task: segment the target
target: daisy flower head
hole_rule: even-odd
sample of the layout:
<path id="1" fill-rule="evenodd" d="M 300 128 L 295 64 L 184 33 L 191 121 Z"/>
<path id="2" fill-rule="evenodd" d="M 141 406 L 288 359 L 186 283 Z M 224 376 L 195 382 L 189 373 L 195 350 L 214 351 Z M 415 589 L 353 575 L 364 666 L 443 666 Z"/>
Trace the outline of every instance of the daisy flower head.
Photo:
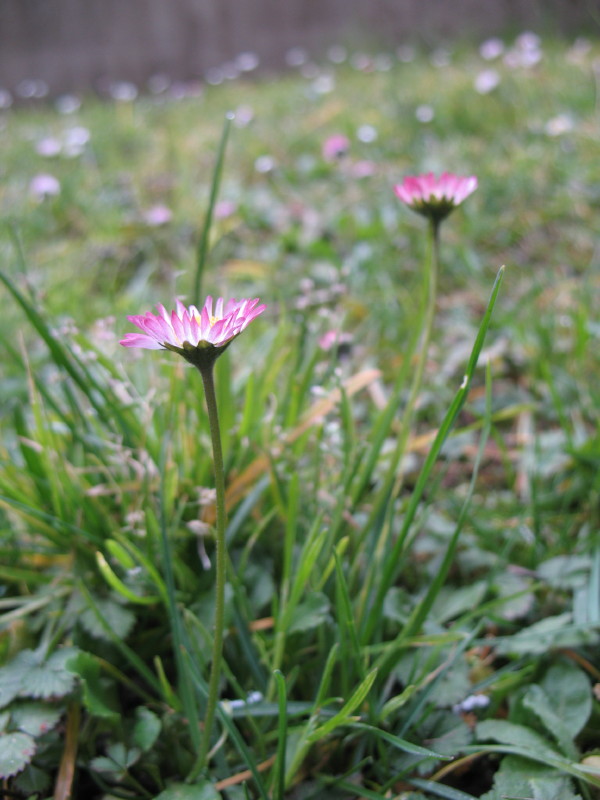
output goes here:
<path id="1" fill-rule="evenodd" d="M 129 315 L 128 320 L 142 331 L 141 333 L 129 333 L 119 342 L 122 346 L 149 349 L 166 349 L 177 353 L 201 370 L 211 367 L 215 360 L 248 325 L 265 310 L 266 305 L 259 305 L 259 299 L 229 300 L 226 304 L 221 297 L 213 305 L 213 298 L 208 296 L 201 311 L 193 305 L 186 307 L 177 299 L 175 309 L 169 313 L 161 303 L 157 305 L 158 315 L 148 311 L 145 315 Z"/>
<path id="2" fill-rule="evenodd" d="M 326 139 L 323 143 L 322 148 L 322 155 L 324 160 L 331 163 L 342 159 L 348 152 L 350 148 L 350 140 L 345 136 L 341 134 L 334 134 Z"/>
<path id="3" fill-rule="evenodd" d="M 464 177 L 445 172 L 438 178 L 431 172 L 424 175 L 416 176 L 407 176 L 402 183 L 393 188 L 398 198 L 416 212 L 428 217 L 435 223 L 439 223 L 469 196 L 477 187 L 477 178 L 473 176 Z"/>

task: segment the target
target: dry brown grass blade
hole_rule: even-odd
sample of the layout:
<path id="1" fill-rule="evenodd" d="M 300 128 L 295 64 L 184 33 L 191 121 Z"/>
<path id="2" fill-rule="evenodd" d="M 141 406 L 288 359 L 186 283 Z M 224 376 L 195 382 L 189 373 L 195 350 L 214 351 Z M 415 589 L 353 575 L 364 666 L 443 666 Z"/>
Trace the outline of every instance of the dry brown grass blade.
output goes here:
<path id="1" fill-rule="evenodd" d="M 252 772 L 249 770 L 245 770 L 230 777 L 222 780 L 215 784 L 215 790 L 220 791 L 226 789 L 232 786 L 237 785 L 252 778 Z M 268 769 L 275 761 L 276 756 L 274 755 L 257 766 L 258 772 L 262 772 Z"/>
<path id="2" fill-rule="evenodd" d="M 75 769 L 79 736 L 80 718 L 80 704 L 75 701 L 70 703 L 67 714 L 65 742 L 54 792 L 54 800 L 70 800 L 72 792 Z"/>

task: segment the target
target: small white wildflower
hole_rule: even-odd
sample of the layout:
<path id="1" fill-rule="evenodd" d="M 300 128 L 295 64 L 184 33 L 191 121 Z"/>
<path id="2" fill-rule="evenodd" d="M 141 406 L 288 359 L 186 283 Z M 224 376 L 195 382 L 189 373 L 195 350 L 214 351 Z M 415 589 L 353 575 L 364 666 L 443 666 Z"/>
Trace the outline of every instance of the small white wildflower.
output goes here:
<path id="1" fill-rule="evenodd" d="M 328 59 L 335 64 L 340 64 L 344 62 L 347 58 L 347 51 L 345 47 L 337 45 L 333 45 L 327 52 Z"/>
<path id="2" fill-rule="evenodd" d="M 476 78 L 474 84 L 476 91 L 480 94 L 486 94 L 490 92 L 498 86 L 500 82 L 500 75 L 495 69 L 486 69 L 479 73 Z"/>
<path id="3" fill-rule="evenodd" d="M 571 131 L 574 129 L 575 125 L 573 118 L 567 114 L 560 114 L 548 121 L 545 126 L 545 133 L 549 136 L 554 137 L 562 135 Z"/>
<path id="4" fill-rule="evenodd" d="M 423 105 L 419 105 L 415 111 L 415 116 L 418 121 L 423 123 L 427 123 L 431 122 L 434 118 L 435 112 L 432 106 L 425 104 L 421 104 Z"/>
<path id="5" fill-rule="evenodd" d="M 360 126 L 357 130 L 356 135 L 358 140 L 364 143 L 371 143 L 377 140 L 378 136 L 377 130 L 374 126 L 367 124 Z"/>
<path id="6" fill-rule="evenodd" d="M 505 48 L 504 44 L 502 40 L 494 37 L 483 42 L 479 49 L 480 56 L 485 60 L 493 60 L 499 57 L 504 52 Z"/>
<path id="7" fill-rule="evenodd" d="M 472 711 L 479 709 L 486 708 L 490 703 L 490 699 L 488 696 L 481 694 L 470 695 L 461 702 L 454 705 L 452 709 L 454 713 L 458 714 Z"/>
<path id="8" fill-rule="evenodd" d="M 260 62 L 259 57 L 255 52 L 243 52 L 238 55 L 235 61 L 237 68 L 242 72 L 250 72 L 254 70 L 258 67 Z"/>

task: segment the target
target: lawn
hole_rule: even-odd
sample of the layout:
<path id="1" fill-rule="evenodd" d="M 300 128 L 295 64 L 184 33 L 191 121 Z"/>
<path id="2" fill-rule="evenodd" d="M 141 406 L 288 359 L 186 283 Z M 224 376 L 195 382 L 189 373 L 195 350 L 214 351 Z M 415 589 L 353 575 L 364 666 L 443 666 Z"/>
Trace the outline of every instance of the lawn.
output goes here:
<path id="1" fill-rule="evenodd" d="M 212 86 L 154 85 L 138 96 L 124 85 L 113 87 L 114 98 L 36 102 L 0 111 L 0 294 L 4 311 L 0 320 L 0 777 L 8 797 L 155 798 L 166 800 L 532 799 L 591 800 L 600 796 L 600 319 L 599 41 L 547 41 L 528 35 L 432 52 L 402 48 L 397 54 L 331 53 L 332 59 L 299 63 L 282 76 L 247 75 Z M 234 341 L 179 353 L 120 347 L 119 340 L 136 329 L 127 316 L 204 302 L 204 296 L 259 299 L 267 308 Z M 478 187 L 440 223 L 437 249 L 430 234 L 438 227 L 395 196 L 405 176 L 445 172 L 477 177 Z M 210 398 L 213 374 L 220 435 Z"/>

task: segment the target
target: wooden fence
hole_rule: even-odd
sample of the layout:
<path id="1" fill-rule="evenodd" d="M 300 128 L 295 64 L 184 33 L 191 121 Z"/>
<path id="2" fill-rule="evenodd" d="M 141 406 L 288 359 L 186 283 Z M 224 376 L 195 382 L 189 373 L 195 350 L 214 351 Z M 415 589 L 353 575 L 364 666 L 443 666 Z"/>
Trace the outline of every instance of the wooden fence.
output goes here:
<path id="1" fill-rule="evenodd" d="M 128 80 L 141 85 L 153 74 L 161 73 L 178 80 L 201 78 L 210 70 L 248 51 L 257 55 L 263 68 L 281 67 L 288 49 L 299 46 L 319 55 L 331 44 L 391 47 L 401 42 L 414 41 L 432 45 L 447 37 L 488 36 L 528 29 L 561 31 L 570 35 L 582 32 L 598 33 L 597 0 L 0 0 L 0 87 L 11 90 L 27 79 L 43 79 L 52 94 L 96 88 L 104 81 Z"/>

